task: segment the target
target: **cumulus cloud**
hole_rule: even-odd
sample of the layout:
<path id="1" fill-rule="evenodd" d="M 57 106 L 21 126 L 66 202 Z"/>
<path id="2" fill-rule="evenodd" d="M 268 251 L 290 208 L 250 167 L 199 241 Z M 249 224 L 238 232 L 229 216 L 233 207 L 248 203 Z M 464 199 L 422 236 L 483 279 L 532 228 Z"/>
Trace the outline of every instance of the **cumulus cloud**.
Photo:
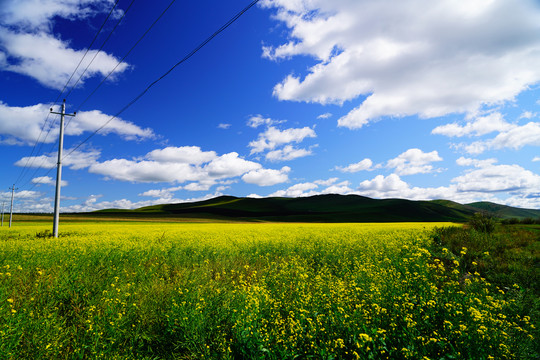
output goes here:
<path id="1" fill-rule="evenodd" d="M 465 170 L 463 174 L 452 179 L 450 186 L 432 187 L 413 187 L 403 180 L 396 174 L 391 174 L 387 176 L 379 175 L 370 180 L 366 180 L 360 183 L 358 189 L 359 194 L 375 198 L 402 198 L 418 200 L 447 199 L 462 203 L 468 203 L 476 201 L 488 201 L 522 207 L 529 206 L 535 208 L 540 205 L 540 198 L 537 193 L 540 186 L 540 176 L 517 165 L 495 165 L 496 159 L 481 160 L 461 158 L 457 161 L 460 166 L 470 166 L 474 168 Z M 497 197 L 498 194 L 509 194 L 509 197 L 503 198 Z"/>
<path id="2" fill-rule="evenodd" d="M 280 149 L 271 151 L 266 154 L 265 158 L 270 161 L 286 161 L 311 155 L 313 151 L 305 149 L 300 149 L 296 148 L 291 145 L 287 145 Z"/>
<path id="3" fill-rule="evenodd" d="M 517 165 L 488 165 L 465 173 L 464 175 L 452 179 L 451 182 L 457 184 L 457 190 L 463 192 L 480 192 L 484 193 L 501 192 L 525 192 L 529 193 L 540 189 L 540 176 Z"/>
<path id="4" fill-rule="evenodd" d="M 430 173 L 436 171 L 431 164 L 433 162 L 442 161 L 443 159 L 439 156 L 437 151 L 426 153 L 419 149 L 414 148 L 408 150 L 397 157 L 388 161 L 386 167 L 393 168 L 396 174 L 401 175 L 409 175 L 426 173 Z"/>
<path id="5" fill-rule="evenodd" d="M 100 151 L 93 149 L 82 150 L 64 149 L 64 156 L 62 160 L 63 165 L 75 170 L 86 168 L 96 163 L 101 154 Z M 16 166 L 34 168 L 39 168 L 52 169 L 56 167 L 58 158 L 58 152 L 54 152 L 46 155 L 27 157 L 22 158 L 15 163 Z"/>
<path id="6" fill-rule="evenodd" d="M 208 162 L 217 158 L 217 154 L 213 151 L 202 151 L 198 146 L 185 146 L 181 147 L 167 147 L 163 149 L 157 149 L 150 152 L 145 156 L 146 159 L 164 163 L 182 163 L 199 165 Z"/>
<path id="7" fill-rule="evenodd" d="M 490 166 L 496 163 L 497 163 L 497 159 L 492 158 L 483 160 L 474 159 L 462 157 L 461 157 L 456 160 L 456 164 L 460 166 L 462 166 L 485 167 Z"/>
<path id="8" fill-rule="evenodd" d="M 293 185 L 286 189 L 279 190 L 269 195 L 269 196 L 282 197 L 304 197 L 325 194 L 350 194 L 354 193 L 354 190 L 350 188 L 350 182 L 348 181 L 337 183 L 338 177 L 325 180 L 318 180 L 311 182 L 300 183 Z"/>
<path id="9" fill-rule="evenodd" d="M 262 168 L 260 164 L 250 161 L 242 159 L 236 151 L 231 153 L 225 154 L 214 159 L 203 168 L 208 175 L 213 178 L 226 178 L 239 176 L 247 172 L 254 170 L 258 170 Z"/>
<path id="10" fill-rule="evenodd" d="M 530 111 L 524 111 L 520 116 L 519 118 L 522 119 L 529 119 L 533 118 L 537 116 L 537 114 Z"/>
<path id="11" fill-rule="evenodd" d="M 5 0 L 0 11 L 0 21 L 3 25 L 0 29 L 0 42 L 1 54 L 0 69 L 25 75 L 35 79 L 45 86 L 57 89 L 62 89 L 86 51 L 85 49 L 72 49 L 68 40 L 61 40 L 52 33 L 55 16 L 71 20 L 79 20 L 95 16 L 100 13 L 109 11 L 112 5 L 111 1 L 66 0 L 61 2 L 49 0 L 40 1 L 32 0 Z M 115 56 L 95 50 L 90 50 L 73 78 L 78 79 L 84 69 L 88 67 L 79 84 L 83 84 L 84 80 L 98 74 L 106 75 L 117 65 L 118 61 Z M 123 62 L 116 69 L 116 74 L 125 71 L 129 66 Z M 90 65 L 90 60 L 95 57 L 94 61 Z"/>
<path id="12" fill-rule="evenodd" d="M 540 162 L 540 156 L 535 156 L 537 157 L 534 157 L 532 161 L 535 162 Z"/>
<path id="13" fill-rule="evenodd" d="M 6 0 L 2 2 L 2 8 L 0 11 L 0 19 L 3 24 L 33 30 L 49 30 L 53 24 L 53 20 L 56 16 L 72 20 L 80 18 L 85 18 L 107 10 L 111 8 L 114 0 L 64 0 L 60 2 L 56 0 Z"/>
<path id="14" fill-rule="evenodd" d="M 112 208 L 123 209 L 134 209 L 142 207 L 170 203 L 181 203 L 201 201 L 206 200 L 223 195 L 220 191 L 215 193 L 207 194 L 203 196 L 199 197 L 183 199 L 165 197 L 167 198 L 157 198 L 149 200 L 138 201 L 134 201 L 126 199 L 122 199 L 106 201 L 99 201 L 98 199 L 102 197 L 102 195 L 93 195 L 91 196 L 81 204 L 66 206 L 61 207 L 61 212 L 87 212 Z"/>
<path id="15" fill-rule="evenodd" d="M 147 183 L 157 182 L 182 183 L 190 183 L 184 186 L 166 190 L 144 192 L 140 196 L 161 196 L 181 188 L 191 191 L 205 191 L 216 184 L 227 185 L 232 183 L 234 178 L 241 177 L 246 182 L 266 186 L 288 181 L 287 174 L 291 169 L 285 166 L 280 170 L 264 169 L 261 164 L 241 158 L 238 153 L 234 152 L 218 155 L 212 151 L 202 151 L 199 147 L 194 146 L 170 147 L 154 150 L 141 157 L 132 159 L 115 159 L 93 163 L 89 168 L 88 172 L 102 175 L 107 179 L 111 179 L 123 181 Z"/>
<path id="16" fill-rule="evenodd" d="M 473 121 L 469 121 L 464 125 L 460 125 L 457 123 L 453 123 L 439 126 L 432 130 L 432 134 L 444 135 L 450 137 L 475 136 L 479 136 L 494 132 L 503 132 L 511 129 L 515 126 L 505 121 L 502 114 L 498 112 L 495 112 L 488 115 L 475 118 Z"/>
<path id="17" fill-rule="evenodd" d="M 366 158 L 357 163 L 351 164 L 347 166 L 344 167 L 336 166 L 335 169 L 342 172 L 346 172 L 353 173 L 361 171 L 366 171 L 373 170 L 372 168 L 373 164 L 371 160 L 372 159 Z"/>
<path id="18" fill-rule="evenodd" d="M 379 175 L 370 180 L 366 180 L 360 183 L 358 189 L 357 193 L 364 196 L 380 199 L 391 198 L 398 198 L 414 200 L 423 200 L 444 199 L 451 200 L 462 203 L 467 203 L 480 200 L 491 201 L 498 200 L 491 194 L 476 192 L 459 192 L 454 184 L 450 186 L 444 186 L 435 188 L 427 187 L 411 187 L 408 183 L 404 181 L 396 174 L 391 174 L 387 176 Z"/>
<path id="19" fill-rule="evenodd" d="M 150 190 L 149 190 L 139 194 L 139 196 L 147 197 L 162 198 L 168 198 L 166 199 L 172 198 L 172 191 L 169 189 L 152 189 Z"/>
<path id="20" fill-rule="evenodd" d="M 52 212 L 53 209 L 52 204 L 53 199 L 49 198 L 45 198 L 43 193 L 37 191 L 27 190 L 22 190 L 20 191 L 14 191 L 14 197 L 13 212 L 17 213 L 20 212 Z M 4 201 L 6 204 L 5 212 L 9 211 L 8 207 L 10 203 L 12 194 L 10 190 L 9 192 L 0 192 L 0 202 Z"/>
<path id="21" fill-rule="evenodd" d="M 330 113 L 325 113 L 323 114 L 322 114 L 318 116 L 317 115 L 317 119 L 327 119 L 331 117 L 333 115 Z"/>
<path id="22" fill-rule="evenodd" d="M 55 142 L 58 137 L 59 129 L 59 123 L 56 119 L 57 115 L 48 115 L 50 111 L 49 106 L 45 104 L 39 104 L 23 107 L 12 107 L 0 101 L 0 138 L 5 142 L 11 141 L 12 144 L 33 144 L 39 139 L 40 142 L 49 143 Z M 65 135 L 70 136 L 75 136 L 80 135 L 86 132 L 94 132 L 106 123 L 112 117 L 97 110 L 80 112 L 74 117 L 70 118 L 68 126 L 65 129 Z M 106 125 L 98 134 L 104 135 L 114 133 L 127 140 L 153 139 L 155 135 L 152 130 L 148 128 L 144 129 L 128 121 L 119 118 L 115 118 Z"/>
<path id="23" fill-rule="evenodd" d="M 263 125 L 269 126 L 285 122 L 286 121 L 280 120 L 275 120 L 270 118 L 266 118 L 261 115 L 254 115 L 256 116 L 252 116 L 248 119 L 247 124 L 249 127 L 256 128 Z"/>
<path id="24" fill-rule="evenodd" d="M 200 179 L 201 175 L 201 171 L 189 164 L 181 163 L 162 163 L 154 161 L 142 160 L 141 161 L 125 159 L 114 159 L 94 164 L 89 169 L 90 173 L 102 175 L 107 179 L 111 179 L 123 181 L 136 182 L 177 182 L 196 181 Z"/>
<path id="25" fill-rule="evenodd" d="M 536 122 L 530 122 L 522 126 L 514 125 L 508 130 L 499 133 L 495 138 L 486 140 L 476 141 L 470 144 L 458 144 L 457 147 L 465 149 L 469 154 L 480 154 L 487 150 L 497 150 L 507 148 L 518 150 L 526 146 L 540 146 L 540 123 Z"/>
<path id="26" fill-rule="evenodd" d="M 118 118 L 113 118 L 111 121 L 112 116 L 104 113 L 98 110 L 93 110 L 91 111 L 82 111 L 76 114 L 76 116 L 70 119 L 69 126 L 66 126 L 65 133 L 67 135 L 79 135 L 85 132 L 93 132 L 100 129 L 99 134 L 104 135 L 114 133 L 120 136 L 126 140 L 131 140 L 152 139 L 156 137 L 152 129 L 148 128 L 142 128 L 131 122 Z M 107 124 L 105 127 L 101 128 L 106 122 Z"/>
<path id="27" fill-rule="evenodd" d="M 247 183 L 254 184 L 261 186 L 270 186 L 274 185 L 288 181 L 288 173 L 291 171 L 290 167 L 285 166 L 279 170 L 271 169 L 263 169 L 253 170 L 249 172 L 242 176 L 242 180 Z"/>
<path id="28" fill-rule="evenodd" d="M 32 179 L 31 182 L 35 184 L 54 185 L 55 187 L 56 183 L 56 180 L 48 176 L 44 176 L 40 177 L 37 177 Z M 67 186 L 68 184 L 68 182 L 64 180 L 61 180 L 61 186 Z"/>
<path id="29" fill-rule="evenodd" d="M 274 150 L 277 146 L 293 142 L 300 143 L 306 138 L 312 138 L 316 137 L 315 131 L 311 128 L 307 127 L 301 128 L 291 128 L 283 130 L 280 130 L 270 125 L 265 132 L 259 134 L 258 139 L 249 143 L 249 147 L 251 147 L 251 153 L 259 153 L 268 150 Z"/>
<path id="30" fill-rule="evenodd" d="M 218 123 L 218 128 L 221 129 L 225 129 L 223 130 L 229 129 L 232 125 L 233 124 L 224 123 L 220 123 L 219 125 Z"/>
<path id="31" fill-rule="evenodd" d="M 382 117 L 417 115 L 423 118 L 432 118 L 454 113 L 473 112 L 484 106 L 512 100 L 521 92 L 540 80 L 540 8 L 534 0 L 467 1 L 458 3 L 451 0 L 438 1 L 435 7 L 429 0 L 382 1 L 378 0 L 342 0 L 336 1 L 314 0 L 307 1 L 265 0 L 263 6 L 277 10 L 276 18 L 289 29 L 288 42 L 277 46 L 268 46 L 263 49 L 263 56 L 273 60 L 284 59 L 299 55 L 310 55 L 318 62 L 304 75 L 291 74 L 274 87 L 274 95 L 281 100 L 340 104 L 346 101 L 354 101 L 358 106 L 337 121 L 340 127 L 357 128 Z"/>

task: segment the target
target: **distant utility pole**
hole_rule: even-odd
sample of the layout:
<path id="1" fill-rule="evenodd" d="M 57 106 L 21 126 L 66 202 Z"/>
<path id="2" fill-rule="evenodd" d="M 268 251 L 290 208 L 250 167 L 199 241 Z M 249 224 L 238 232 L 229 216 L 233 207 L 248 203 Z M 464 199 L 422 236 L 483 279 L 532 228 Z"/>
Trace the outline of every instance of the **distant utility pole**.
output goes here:
<path id="1" fill-rule="evenodd" d="M 15 184 L 10 188 L 8 189 L 12 190 L 11 200 L 10 215 L 9 226 L 11 229 L 12 223 L 13 205 L 14 197 L 14 191 L 19 189 L 17 188 L 15 188 Z"/>
<path id="2" fill-rule="evenodd" d="M 75 116 L 77 113 L 69 114 L 65 113 L 65 100 L 64 98 L 61 108 L 61 113 L 53 112 L 52 107 L 49 113 L 61 115 L 60 125 L 59 142 L 58 156 L 57 167 L 56 188 L 55 201 L 54 214 L 53 231 L 53 235 L 56 239 L 58 236 L 59 215 L 60 205 L 61 176 L 62 164 L 61 165 L 63 145 L 64 125 L 64 116 Z"/>
<path id="3" fill-rule="evenodd" d="M 4 216 L 4 210 L 5 202 L 2 202 L 2 208 L 1 221 L 1 225 L 3 228 Z"/>

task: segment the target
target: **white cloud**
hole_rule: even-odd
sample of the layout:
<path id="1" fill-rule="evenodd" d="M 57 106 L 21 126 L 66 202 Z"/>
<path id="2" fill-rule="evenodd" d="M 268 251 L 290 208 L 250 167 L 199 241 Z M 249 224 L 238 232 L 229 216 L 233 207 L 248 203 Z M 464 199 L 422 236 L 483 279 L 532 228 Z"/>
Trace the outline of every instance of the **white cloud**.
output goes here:
<path id="1" fill-rule="evenodd" d="M 430 163 L 442 160 L 437 151 L 426 153 L 419 149 L 410 149 L 395 158 L 388 161 L 387 163 L 387 167 L 395 169 L 395 173 L 399 175 L 409 175 L 425 173 L 430 173 L 436 171 Z"/>
<path id="2" fill-rule="evenodd" d="M 343 181 L 343 182 L 329 186 L 321 191 L 322 194 L 350 194 L 354 192 L 354 190 L 350 188 L 350 184 L 351 185 L 349 181 Z"/>
<path id="3" fill-rule="evenodd" d="M 251 116 L 248 120 L 247 124 L 248 126 L 253 128 L 257 128 L 262 125 L 270 126 L 276 124 L 283 123 L 286 121 L 280 120 L 276 120 L 269 118 L 265 118 L 261 115 L 254 115 L 256 116 Z"/>
<path id="4" fill-rule="evenodd" d="M 39 104 L 23 107 L 12 107 L 0 101 L 0 136 L 4 137 L 4 142 L 10 139 L 12 144 L 34 144 L 39 138 L 39 142 L 50 143 L 57 141 L 59 130 L 59 121 L 57 121 L 57 115 L 50 115 L 46 125 L 45 122 L 50 111 L 48 105 L 44 104 Z M 112 117 L 97 110 L 80 112 L 74 117 L 70 118 L 69 123 L 65 129 L 66 136 L 75 136 L 83 134 L 85 132 L 93 132 L 99 128 Z M 119 118 L 115 118 L 98 133 L 104 135 L 111 133 L 115 133 L 127 140 L 152 139 L 155 135 L 152 130 L 148 128 L 144 129 L 128 121 L 123 120 Z M 44 128 L 43 132 L 40 130 Z"/>
<path id="5" fill-rule="evenodd" d="M 74 149 L 64 149 L 64 156 L 62 162 L 63 165 L 75 170 L 86 168 L 96 163 L 101 154 L 100 151 L 93 149 L 83 151 L 79 150 L 71 151 Z M 56 167 L 59 153 L 55 152 L 44 155 L 20 158 L 15 164 L 16 166 L 34 168 L 40 168 L 51 169 Z"/>
<path id="6" fill-rule="evenodd" d="M 57 16 L 72 20 L 92 16 L 99 12 L 103 12 L 109 10 L 114 2 L 113 0 L 64 0 L 60 1 L 54 0 L 4 0 L 0 12 L 0 19 L 3 24 L 20 27 L 33 30 L 37 29 L 44 30 L 49 30 L 52 25 L 53 18 Z"/>
<path id="7" fill-rule="evenodd" d="M 372 163 L 371 159 L 367 158 L 366 158 L 357 163 L 351 164 L 345 167 L 336 166 L 335 169 L 342 172 L 348 172 L 353 173 L 361 171 L 367 171 L 372 170 L 373 163 Z"/>
<path id="8" fill-rule="evenodd" d="M 0 46 L 3 51 L 0 63 L 0 69 L 14 72 L 33 77 L 44 86 L 58 89 L 62 89 L 86 51 L 85 49 L 76 50 L 71 48 L 69 41 L 64 41 L 52 34 L 55 16 L 71 20 L 79 20 L 95 16 L 99 13 L 108 11 L 113 3 L 108 0 L 104 1 L 74 0 L 57 1 L 49 0 L 5 0 L 0 10 L 0 21 L 4 26 L 0 27 Z M 84 69 L 88 67 L 79 84 L 84 84 L 84 80 L 98 74 L 105 76 L 117 65 L 118 61 L 114 56 L 95 50 L 90 50 L 73 78 L 78 79 Z M 123 62 L 116 69 L 116 74 L 125 71 L 129 66 Z M 90 60 L 96 57 L 90 65 Z"/>
<path id="9" fill-rule="evenodd" d="M 39 137 L 49 110 L 48 106 L 44 104 L 40 104 L 24 107 L 11 107 L 5 104 L 0 101 L 0 134 L 1 136 L 13 139 L 17 143 L 21 142 L 26 143 L 34 143 Z M 54 142 L 57 136 L 51 136 L 45 139 L 45 133 L 40 140 L 49 143 Z"/>
<path id="10" fill-rule="evenodd" d="M 216 184 L 216 182 L 211 180 L 212 181 L 205 181 L 190 183 L 183 187 L 185 190 L 192 191 L 208 191 L 212 186 Z"/>
<path id="11" fill-rule="evenodd" d="M 215 184 L 228 185 L 234 182 L 233 178 L 244 175 L 243 180 L 252 183 L 261 183 L 272 182 L 276 183 L 277 179 L 283 179 L 290 168 L 285 167 L 280 170 L 263 169 L 261 164 L 243 159 L 235 151 L 219 156 L 213 151 L 206 152 L 197 147 L 169 147 L 167 148 L 154 150 L 141 157 L 132 159 L 115 159 L 93 163 L 89 168 L 89 172 L 105 176 L 106 179 L 135 182 L 160 182 L 181 183 L 190 182 L 183 189 L 193 191 L 205 191 Z M 143 193 L 145 197 L 157 194 L 162 195 L 166 192 L 155 192 Z M 268 179 L 258 179 L 266 175 Z M 181 188 L 174 188 L 175 191 Z"/>
<path id="12" fill-rule="evenodd" d="M 460 137 L 468 135 L 479 136 L 494 132 L 503 132 L 511 129 L 515 126 L 505 121 L 502 114 L 498 112 L 494 112 L 486 116 L 478 117 L 462 126 L 456 123 L 448 124 L 436 127 L 431 133 L 434 134 L 444 135 L 450 137 Z"/>
<path id="13" fill-rule="evenodd" d="M 430 188 L 412 187 L 395 174 L 390 174 L 387 177 L 380 175 L 371 180 L 366 180 L 360 183 L 357 194 L 365 196 L 380 199 L 393 198 L 397 198 L 415 200 L 423 200 L 444 199 L 451 200 L 462 203 L 467 203 L 480 200 L 491 201 L 498 200 L 491 194 L 475 192 L 458 192 L 455 184 L 447 187 Z"/>
<path id="14" fill-rule="evenodd" d="M 142 161 L 123 159 L 114 159 L 94 164 L 89 168 L 89 172 L 105 176 L 106 179 L 110 179 L 133 182 L 177 182 L 196 181 L 200 179 L 202 175 L 200 170 L 188 164 L 182 163 L 162 163 L 154 161 L 142 160 Z"/>
<path id="15" fill-rule="evenodd" d="M 226 178 L 239 176 L 253 170 L 258 170 L 262 168 L 260 164 L 240 158 L 237 152 L 233 152 L 231 153 L 225 154 L 213 160 L 207 165 L 204 167 L 204 171 L 212 178 Z"/>
<path id="16" fill-rule="evenodd" d="M 392 174 L 386 177 L 379 175 L 372 179 L 361 182 L 358 188 L 358 193 L 365 196 L 376 198 L 402 198 L 416 200 L 446 199 L 462 203 L 468 203 L 476 201 L 488 201 L 522 207 L 540 204 L 538 193 L 540 186 L 540 176 L 517 165 L 494 165 L 494 159 L 480 160 L 460 158 L 458 164 L 464 166 L 475 166 L 473 170 L 466 170 L 464 174 L 452 179 L 450 185 L 434 188 L 411 187 L 408 183 L 404 181 L 396 174 Z M 510 194 L 510 198 L 504 199 L 496 197 L 497 194 Z"/>
<path id="17" fill-rule="evenodd" d="M 311 182 L 300 183 L 293 185 L 286 189 L 276 191 L 268 196 L 285 197 L 304 197 L 325 194 L 350 194 L 354 193 L 354 190 L 350 188 L 350 184 L 347 180 L 340 183 L 336 183 L 339 178 L 333 178 L 326 180 L 318 180 Z M 321 190 L 319 186 L 324 186 L 325 188 Z"/>
<path id="18" fill-rule="evenodd" d="M 519 119 L 530 119 L 537 116 L 537 114 L 530 111 L 525 111 L 520 115 Z"/>
<path id="19" fill-rule="evenodd" d="M 224 123 L 220 123 L 218 126 L 219 129 L 225 129 L 223 130 L 229 129 L 232 125 L 233 124 Z"/>
<path id="20" fill-rule="evenodd" d="M 40 184 L 51 185 L 55 186 L 56 184 L 56 179 L 54 179 L 48 176 L 44 176 L 40 177 L 37 177 L 32 179 L 31 182 L 35 184 Z M 61 186 L 67 186 L 68 184 L 68 182 L 64 180 L 61 180 Z"/>
<path id="21" fill-rule="evenodd" d="M 532 161 L 535 162 L 540 162 L 540 156 L 535 156 L 537 157 L 534 157 Z"/>
<path id="22" fill-rule="evenodd" d="M 318 180 L 314 181 L 314 184 L 325 186 L 329 186 L 334 184 L 335 183 L 340 179 L 336 177 L 333 178 L 330 178 L 326 180 Z"/>
<path id="23" fill-rule="evenodd" d="M 470 144 L 460 144 L 457 146 L 465 149 L 469 154 L 479 154 L 487 150 L 495 149 L 497 150 L 507 148 L 518 150 L 525 146 L 540 146 L 540 123 L 536 122 L 530 122 L 522 126 L 513 125 L 508 131 L 501 132 L 494 138 L 489 140 L 477 141 Z"/>
<path id="24" fill-rule="evenodd" d="M 65 130 L 66 135 L 79 135 L 85 132 L 94 132 L 106 123 L 108 124 L 100 130 L 98 134 L 105 135 L 112 133 L 122 136 L 126 140 L 152 139 L 156 137 L 151 128 L 146 128 L 144 129 L 131 122 L 118 118 L 113 118 L 111 121 L 112 115 L 105 114 L 98 110 L 94 110 L 92 111 L 84 111 L 77 113 L 75 117 L 71 118 L 69 124 Z"/>
<path id="25" fill-rule="evenodd" d="M 330 113 L 325 113 L 323 114 L 322 114 L 318 116 L 317 115 L 317 119 L 327 119 L 331 117 L 333 115 Z"/>
<path id="26" fill-rule="evenodd" d="M 152 189 L 150 190 L 149 190 L 139 194 L 139 196 L 147 197 L 162 198 L 168 198 L 166 199 L 172 198 L 172 192 L 168 189 Z"/>
<path id="27" fill-rule="evenodd" d="M 14 201 L 36 199 L 43 195 L 42 193 L 36 191 L 22 190 L 20 191 L 16 191 L 13 193 L 14 197 Z M 8 191 L 0 193 L 0 200 L 3 201 L 11 201 L 12 192 L 11 191 Z"/>
<path id="28" fill-rule="evenodd" d="M 270 161 L 286 161 L 307 156 L 312 155 L 312 151 L 304 149 L 297 149 L 291 145 L 287 145 L 280 149 L 271 151 L 266 154 L 265 158 Z"/>
<path id="29" fill-rule="evenodd" d="M 470 171 L 461 176 L 452 179 L 451 182 L 457 184 L 457 190 L 463 192 L 480 192 L 484 193 L 499 192 L 531 192 L 540 190 L 540 176 L 517 165 L 493 165 L 482 167 L 478 169 Z"/>
<path id="30" fill-rule="evenodd" d="M 3 65 L 2 70 L 18 73 L 34 78 L 46 87 L 61 90 L 67 82 L 86 50 L 76 50 L 69 48 L 69 43 L 58 39 L 52 35 L 44 33 L 15 33 L 0 27 L 0 44 L 8 55 Z M 84 80 L 96 75 L 105 76 L 115 68 L 118 63 L 118 59 L 111 55 L 95 50 L 90 50 L 73 78 L 78 79 L 84 69 L 88 68 L 78 85 L 82 85 Z M 122 62 L 115 70 L 116 74 L 123 72 L 130 66 Z M 89 65 L 90 60 L 97 54 L 96 59 Z"/>
<path id="31" fill-rule="evenodd" d="M 360 190 L 384 193 L 388 193 L 399 192 L 405 190 L 409 187 L 407 183 L 401 180 L 399 176 L 395 174 L 391 174 L 385 178 L 383 175 L 377 175 L 374 179 L 370 180 L 366 180 L 360 183 L 359 188 Z"/>
<path id="32" fill-rule="evenodd" d="M 456 164 L 460 166 L 471 166 L 479 168 L 483 168 L 486 167 L 491 166 L 496 163 L 497 163 L 497 159 L 492 158 L 490 159 L 483 160 L 473 159 L 462 157 L 461 157 L 456 160 Z"/>
<path id="33" fill-rule="evenodd" d="M 213 151 L 202 151 L 198 146 L 186 146 L 182 147 L 167 147 L 163 149 L 157 149 L 146 154 L 145 159 L 151 160 L 163 163 L 182 163 L 198 165 L 208 162 L 217 158 L 217 154 Z"/>
<path id="34" fill-rule="evenodd" d="M 14 191 L 14 197 L 13 212 L 52 212 L 53 209 L 52 204 L 53 199 L 49 198 L 43 198 L 44 194 L 38 191 L 26 190 L 22 190 L 20 191 Z M 4 211 L 9 214 L 11 197 L 12 194 L 10 190 L 9 192 L 0 192 L 0 202 L 5 202 L 5 206 Z"/>
<path id="35" fill-rule="evenodd" d="M 247 183 L 254 184 L 261 186 L 270 186 L 274 185 L 288 181 L 288 174 L 291 169 L 285 166 L 279 170 L 271 169 L 260 169 L 251 171 L 242 176 L 242 180 Z"/>
<path id="36" fill-rule="evenodd" d="M 249 147 L 251 147 L 251 153 L 259 153 L 268 150 L 274 150 L 277 146 L 293 142 L 300 143 L 306 138 L 313 138 L 317 136 L 314 130 L 308 127 L 300 128 L 293 128 L 282 130 L 280 130 L 270 125 L 265 132 L 259 134 L 258 139 L 249 143 Z"/>
<path id="37" fill-rule="evenodd" d="M 313 56 L 318 62 L 305 76 L 290 75 L 274 87 L 274 95 L 281 100 L 340 104 L 346 101 L 356 101 L 359 105 L 337 122 L 341 127 L 358 128 L 381 117 L 417 115 L 424 118 L 434 118 L 452 113 L 473 112 L 484 106 L 512 100 L 531 85 L 540 82 L 540 8 L 534 0 L 516 2 L 511 0 L 463 2 L 457 3 L 451 0 L 439 0 L 436 5 L 427 0 L 406 0 L 397 2 L 388 0 L 340 0 L 336 1 L 314 0 L 307 1 L 265 0 L 262 5 L 278 9 L 276 17 L 290 30 L 288 42 L 280 46 L 264 48 L 263 56 L 272 59 L 288 58 L 297 55 Z"/>
<path id="38" fill-rule="evenodd" d="M 224 194 L 217 192 L 215 193 L 207 194 L 203 196 L 194 198 L 183 199 L 171 198 L 159 198 L 135 202 L 127 199 L 123 199 L 108 201 L 97 201 L 98 198 L 103 197 L 100 195 L 92 195 L 87 200 L 80 204 L 62 207 L 60 211 L 67 212 L 87 212 L 112 208 L 125 209 L 133 209 L 148 206 L 171 203 L 183 203 L 207 200 Z"/>
<path id="39" fill-rule="evenodd" d="M 278 190 L 269 196 L 284 197 L 301 197 L 310 196 L 318 193 L 310 190 L 318 189 L 318 184 L 307 182 L 309 183 L 301 183 L 291 186 L 285 190 Z"/>

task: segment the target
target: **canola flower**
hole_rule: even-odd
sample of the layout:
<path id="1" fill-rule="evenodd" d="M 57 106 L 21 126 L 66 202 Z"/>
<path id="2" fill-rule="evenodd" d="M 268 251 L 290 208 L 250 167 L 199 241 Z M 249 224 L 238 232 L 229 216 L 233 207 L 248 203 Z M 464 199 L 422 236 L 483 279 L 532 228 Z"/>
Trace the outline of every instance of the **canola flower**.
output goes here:
<path id="1" fill-rule="evenodd" d="M 302 356 L 326 359 L 436 359 L 444 358 L 517 359 L 524 344 L 534 344 L 536 332 L 532 318 L 519 315 L 516 302 L 500 289 L 495 289 L 477 273 L 463 273 L 459 260 L 443 249 L 444 258 L 435 257 L 430 250 L 429 228 L 441 224 L 225 224 L 107 223 L 96 227 L 84 224 L 68 224 L 63 226 L 66 235 L 56 239 L 36 238 L 41 226 L 34 224 L 18 228 L 17 233 L 0 230 L 0 358 L 30 358 L 149 359 L 160 358 L 235 359 L 291 359 Z M 468 254 L 464 247 L 461 256 Z"/>

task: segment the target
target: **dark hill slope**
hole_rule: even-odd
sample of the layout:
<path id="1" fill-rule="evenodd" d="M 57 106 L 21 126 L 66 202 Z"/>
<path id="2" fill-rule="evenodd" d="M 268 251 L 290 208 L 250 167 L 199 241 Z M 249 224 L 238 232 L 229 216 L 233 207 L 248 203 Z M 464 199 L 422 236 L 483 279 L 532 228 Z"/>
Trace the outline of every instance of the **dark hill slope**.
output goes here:
<path id="1" fill-rule="evenodd" d="M 473 208 L 478 210 L 476 211 L 485 211 L 489 213 L 498 218 L 504 219 L 515 218 L 521 219 L 528 218 L 540 218 L 540 210 L 517 208 L 499 204 L 488 202 L 476 202 L 474 203 L 467 204 L 467 206 Z"/>
<path id="2" fill-rule="evenodd" d="M 429 201 L 414 201 L 399 199 L 392 199 L 378 200 L 355 195 L 319 195 L 310 197 L 296 198 L 240 198 L 229 196 L 223 196 L 208 200 L 191 203 L 169 204 L 146 207 L 135 210 L 129 213 L 150 214 L 161 214 L 169 216 L 211 218 L 228 218 L 240 220 L 323 222 L 376 222 L 439 221 L 464 221 L 475 212 L 464 208 L 453 208 Z"/>

